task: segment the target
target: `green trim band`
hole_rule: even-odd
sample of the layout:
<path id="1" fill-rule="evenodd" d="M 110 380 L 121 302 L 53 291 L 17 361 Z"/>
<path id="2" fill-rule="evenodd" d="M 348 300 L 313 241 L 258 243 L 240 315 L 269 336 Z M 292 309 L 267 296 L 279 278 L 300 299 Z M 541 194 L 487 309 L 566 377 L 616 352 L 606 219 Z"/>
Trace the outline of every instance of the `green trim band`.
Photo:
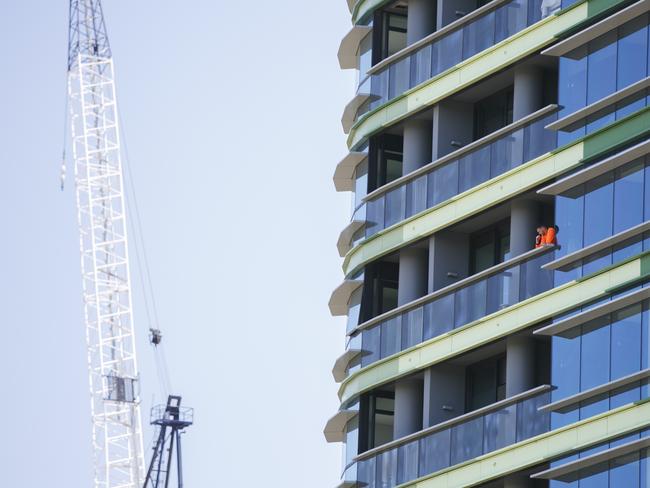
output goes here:
<path id="1" fill-rule="evenodd" d="M 472 486 L 550 461 L 561 457 L 645 428 L 650 424 L 650 401 L 642 401 L 623 406 L 535 437 L 479 457 L 465 463 L 451 467 L 415 481 L 399 485 L 399 488 L 460 488 Z"/>
<path id="2" fill-rule="evenodd" d="M 458 329 L 449 332 L 377 362 L 353 373 L 343 381 L 339 389 L 339 399 L 344 403 L 364 392 L 390 381 L 452 358 L 466 352 L 548 319 L 557 314 L 606 295 L 608 290 L 618 287 L 628 282 L 650 274 L 650 255 L 646 253 L 590 276 L 580 281 L 576 280 L 489 315 Z"/>
<path id="3" fill-rule="evenodd" d="M 367 16 L 372 14 L 375 10 L 382 7 L 386 4 L 392 0 L 357 0 L 353 7 L 352 12 L 352 23 L 355 25 L 366 18 Z"/>

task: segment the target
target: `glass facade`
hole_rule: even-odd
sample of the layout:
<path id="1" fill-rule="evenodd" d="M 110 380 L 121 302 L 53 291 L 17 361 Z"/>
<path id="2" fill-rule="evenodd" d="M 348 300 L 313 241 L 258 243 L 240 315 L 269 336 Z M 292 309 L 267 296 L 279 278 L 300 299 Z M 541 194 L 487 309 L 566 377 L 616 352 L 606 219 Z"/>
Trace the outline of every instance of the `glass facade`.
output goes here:
<path id="1" fill-rule="evenodd" d="M 572 472 L 560 478 L 549 481 L 549 488 L 650 488 L 650 474 L 648 462 L 650 455 L 650 449 L 643 448 L 633 452 Z M 650 434 L 649 430 L 643 430 L 594 447 L 551 463 L 551 467 L 558 467 L 577 460 L 632 442 L 647 438 Z"/>
<path id="2" fill-rule="evenodd" d="M 553 401 L 561 400 L 581 392 L 600 386 L 650 367 L 648 356 L 650 348 L 649 308 L 650 302 L 646 301 L 603 316 L 552 338 L 552 383 L 556 388 L 552 394 Z M 556 428 L 606 411 L 613 408 L 648 397 L 648 381 L 644 380 L 582 401 L 552 415 L 552 427 Z"/>
<path id="3" fill-rule="evenodd" d="M 577 49 L 568 56 L 559 60 L 559 104 L 561 105 L 560 118 L 569 115 L 650 75 L 650 52 L 648 48 L 650 32 L 648 28 L 650 16 L 646 14 L 637 18 Z M 647 91 L 643 91 L 636 96 L 625 100 L 607 110 L 594 114 L 576 127 L 570 126 L 571 132 L 559 132 L 558 137 L 560 146 L 592 132 L 609 123 L 622 118 L 648 105 L 649 100 Z"/>
<path id="4" fill-rule="evenodd" d="M 559 257 L 572 253 L 644 222 L 650 219 L 650 157 L 645 156 L 607 173 L 603 174 L 556 197 L 555 201 L 556 219 L 562 241 L 562 247 L 557 253 Z M 555 275 L 556 286 L 616 263 L 650 248 L 650 241 L 638 238 L 629 240 L 606 250 L 579 263 L 570 270 Z"/>

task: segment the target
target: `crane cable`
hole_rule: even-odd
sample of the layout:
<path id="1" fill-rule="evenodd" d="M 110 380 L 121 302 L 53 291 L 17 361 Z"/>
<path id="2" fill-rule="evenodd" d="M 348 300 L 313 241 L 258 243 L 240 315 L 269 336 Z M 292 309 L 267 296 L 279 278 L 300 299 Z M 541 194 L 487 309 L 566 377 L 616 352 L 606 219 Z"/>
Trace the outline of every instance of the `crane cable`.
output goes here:
<path id="1" fill-rule="evenodd" d="M 152 333 L 160 330 L 158 312 L 144 237 L 135 186 L 135 181 L 131 168 L 131 161 L 129 156 L 128 147 L 123 127 L 124 119 L 118 107 L 118 113 L 120 132 L 124 156 L 124 166 L 126 170 L 125 187 L 127 195 L 125 200 L 128 211 L 132 218 L 128 219 L 130 229 L 134 239 L 136 254 L 136 265 L 141 285 L 149 328 Z M 152 343 L 157 374 L 163 398 L 167 396 L 172 389 L 169 372 L 162 344 Z"/>
<path id="2" fill-rule="evenodd" d="M 64 105 L 64 113 L 62 153 L 62 157 L 60 173 L 60 190 L 63 191 L 64 190 L 66 174 L 66 152 L 68 128 L 69 114 L 69 94 L 67 93 L 68 79 L 68 71 L 66 71 L 66 91 Z"/>
<path id="3" fill-rule="evenodd" d="M 119 136 L 122 140 L 123 154 L 123 163 L 128 177 L 124 178 L 125 194 L 125 203 L 128 213 L 134 218 L 127 218 L 128 226 L 134 240 L 135 260 L 145 307 L 145 312 L 150 331 L 160 331 L 159 318 L 155 298 L 140 216 L 139 208 L 136 195 L 135 182 L 131 167 L 124 127 L 124 120 L 118 105 L 117 112 L 119 123 Z M 154 360 L 162 398 L 166 398 L 168 394 L 172 391 L 172 387 L 164 349 L 161 344 L 151 343 L 154 350 Z M 63 130 L 62 156 L 60 176 L 60 190 L 64 190 L 67 170 L 66 163 L 67 158 L 66 151 L 70 118 L 69 109 L 69 95 L 66 89 Z M 68 73 L 66 69 L 66 88 L 68 81 Z M 74 145 L 74 140 L 69 142 Z"/>

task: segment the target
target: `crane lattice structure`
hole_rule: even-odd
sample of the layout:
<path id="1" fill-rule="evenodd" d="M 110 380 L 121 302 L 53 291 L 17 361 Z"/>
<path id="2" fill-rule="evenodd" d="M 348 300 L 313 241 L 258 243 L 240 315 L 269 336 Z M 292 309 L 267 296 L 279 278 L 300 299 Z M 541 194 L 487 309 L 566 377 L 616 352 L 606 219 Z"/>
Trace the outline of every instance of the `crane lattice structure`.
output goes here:
<path id="1" fill-rule="evenodd" d="M 70 0 L 68 60 L 68 92 L 80 243 L 91 405 L 95 488 L 139 488 L 144 478 L 144 462 L 138 384 L 138 372 L 135 348 L 127 238 L 127 228 L 113 62 L 100 0 Z"/>

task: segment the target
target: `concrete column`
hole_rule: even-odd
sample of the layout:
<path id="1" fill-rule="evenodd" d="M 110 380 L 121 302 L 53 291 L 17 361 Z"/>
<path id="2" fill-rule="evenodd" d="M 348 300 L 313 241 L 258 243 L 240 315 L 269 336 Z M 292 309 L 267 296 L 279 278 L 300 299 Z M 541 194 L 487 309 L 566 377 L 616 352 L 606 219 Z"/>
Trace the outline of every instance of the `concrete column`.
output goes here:
<path id="1" fill-rule="evenodd" d="M 455 21 L 476 8 L 476 0 L 437 0 L 437 27 L 439 29 Z M 409 3 L 409 9 L 410 7 L 410 1 Z"/>
<path id="2" fill-rule="evenodd" d="M 395 385 L 395 394 L 393 434 L 394 440 L 418 431 L 422 429 L 422 381 L 412 378 L 406 378 L 397 381 Z"/>
<path id="3" fill-rule="evenodd" d="M 432 133 L 431 122 L 426 120 L 411 119 L 404 122 L 403 137 L 403 167 L 402 174 L 406 175 L 426 164 L 432 162 L 431 155 Z"/>
<path id="4" fill-rule="evenodd" d="M 446 364 L 440 364 L 427 369 L 424 374 L 423 424 L 424 428 L 432 426 L 463 414 L 465 410 L 465 366 Z"/>
<path id="5" fill-rule="evenodd" d="M 524 475 L 512 475 L 505 478 L 503 486 L 505 488 L 533 488 L 533 481 L 528 476 Z"/>
<path id="6" fill-rule="evenodd" d="M 513 110 L 513 120 L 515 121 L 542 108 L 544 88 L 543 83 L 543 71 L 540 67 L 523 65 L 515 68 L 514 79 Z"/>
<path id="7" fill-rule="evenodd" d="M 434 132 L 432 148 L 433 160 L 437 159 L 450 153 L 473 141 L 473 121 L 474 113 L 473 104 L 449 100 L 445 100 L 436 105 L 433 110 L 433 120 Z"/>
<path id="8" fill-rule="evenodd" d="M 409 0 L 408 5 L 407 28 L 407 46 L 422 39 L 436 30 L 436 2 L 432 0 Z"/>
<path id="9" fill-rule="evenodd" d="M 514 199 L 511 204 L 510 237 L 510 259 L 533 249 L 535 244 L 536 228 L 540 224 L 539 207 L 538 202 L 532 200 L 522 199 Z"/>
<path id="10" fill-rule="evenodd" d="M 509 336 L 506 341 L 506 397 L 527 391 L 535 386 L 535 342 L 532 337 L 520 336 Z"/>
<path id="11" fill-rule="evenodd" d="M 430 238 L 429 243 L 429 261 L 428 265 L 429 269 L 428 292 L 430 293 L 467 277 L 469 272 L 469 238 L 468 234 L 446 231 L 441 231 Z"/>
<path id="12" fill-rule="evenodd" d="M 427 254 L 426 250 L 418 248 L 405 248 L 400 251 L 400 256 L 398 290 L 398 307 L 421 297 L 427 293 L 427 273 L 428 269 L 427 260 Z"/>

